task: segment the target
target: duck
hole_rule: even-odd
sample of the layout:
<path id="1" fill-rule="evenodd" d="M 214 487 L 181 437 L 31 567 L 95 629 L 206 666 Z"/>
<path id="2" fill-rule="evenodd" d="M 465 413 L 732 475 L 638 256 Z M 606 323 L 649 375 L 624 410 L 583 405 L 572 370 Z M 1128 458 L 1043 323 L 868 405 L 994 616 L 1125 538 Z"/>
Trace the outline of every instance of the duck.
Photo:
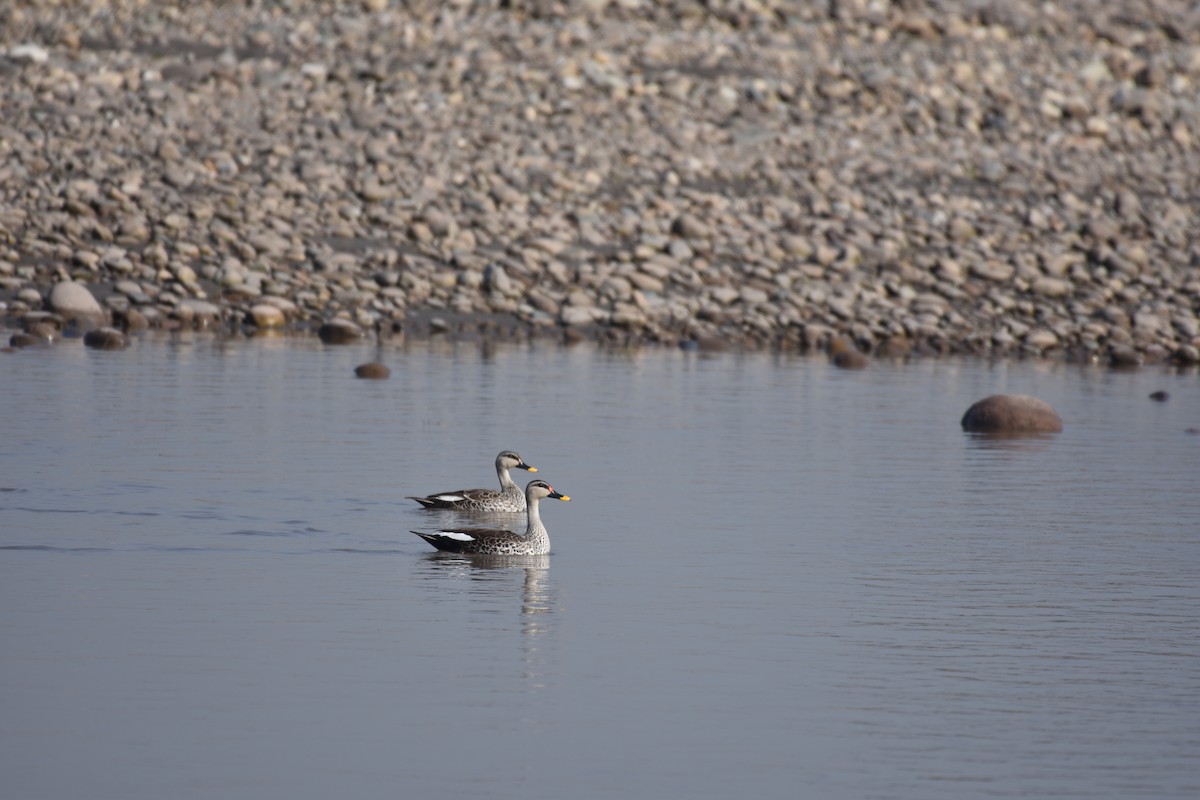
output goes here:
<path id="1" fill-rule="evenodd" d="M 550 553 L 550 542 L 547 531 L 540 519 L 539 500 L 547 498 L 570 501 L 570 496 L 560 493 L 544 480 L 534 479 L 528 483 L 524 491 L 527 513 L 527 525 L 524 534 L 505 529 L 485 528 L 463 528 L 442 530 L 432 533 L 411 531 L 439 550 L 451 552 L 491 555 L 544 555 Z"/>
<path id="2" fill-rule="evenodd" d="M 527 464 L 517 452 L 505 449 L 496 456 L 495 466 L 501 487 L 499 491 L 490 489 L 464 489 L 437 493 L 422 497 L 407 496 L 429 509 L 451 509 L 463 511 L 498 512 L 520 512 L 526 509 L 526 496 L 509 475 L 509 468 L 519 468 L 536 474 L 537 468 Z"/>

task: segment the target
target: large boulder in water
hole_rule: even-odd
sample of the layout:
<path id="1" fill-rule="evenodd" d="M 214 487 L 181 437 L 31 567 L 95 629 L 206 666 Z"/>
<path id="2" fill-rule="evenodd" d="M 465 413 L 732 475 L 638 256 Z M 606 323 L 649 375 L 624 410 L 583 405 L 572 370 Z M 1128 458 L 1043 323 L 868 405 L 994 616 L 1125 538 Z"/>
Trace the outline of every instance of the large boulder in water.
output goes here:
<path id="1" fill-rule="evenodd" d="M 962 430 L 970 432 L 1001 434 L 1050 433 L 1062 432 L 1062 419 L 1048 403 L 1034 397 L 1022 395 L 992 395 L 973 404 L 965 413 L 961 420 Z"/>

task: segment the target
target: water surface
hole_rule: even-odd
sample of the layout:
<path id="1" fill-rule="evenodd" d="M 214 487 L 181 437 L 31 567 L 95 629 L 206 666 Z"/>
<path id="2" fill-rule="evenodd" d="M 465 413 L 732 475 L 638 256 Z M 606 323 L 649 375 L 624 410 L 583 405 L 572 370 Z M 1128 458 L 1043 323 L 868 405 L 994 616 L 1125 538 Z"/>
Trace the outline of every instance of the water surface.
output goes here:
<path id="1" fill-rule="evenodd" d="M 628 352 L 537 345 L 494 348 L 437 343 L 331 348 L 307 340 L 182 338 L 141 341 L 124 353 L 87 352 L 78 343 L 0 356 L 5 435 L 0 440 L 0 770 L 9 795 L 24 798 L 290 797 L 603 798 L 622 796 L 888 798 L 1041 797 L 1188 798 L 1200 795 L 1200 435 L 1200 380 L 1159 369 L 1123 373 L 1053 364 L 928 361 L 844 373 L 815 358 Z M 500 449 L 515 448 L 573 502 L 542 504 L 555 552 L 543 558 L 478 561 L 437 554 L 409 530 L 438 528 L 456 519 L 421 510 L 403 496 L 494 483 L 491 462 Z M 1058 437 L 996 441 L 962 434 L 957 421 L 972 401 L 994 392 L 1032 393 L 1056 406 L 1067 426 Z M 393 370 L 386 382 L 354 380 L 353 366 L 380 356 Z"/>

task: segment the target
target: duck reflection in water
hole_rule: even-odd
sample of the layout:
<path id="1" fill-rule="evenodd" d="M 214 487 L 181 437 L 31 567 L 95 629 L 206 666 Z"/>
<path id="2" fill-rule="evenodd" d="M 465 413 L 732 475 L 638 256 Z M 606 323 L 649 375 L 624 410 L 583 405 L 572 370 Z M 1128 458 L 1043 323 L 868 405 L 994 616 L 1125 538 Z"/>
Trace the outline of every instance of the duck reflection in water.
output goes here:
<path id="1" fill-rule="evenodd" d="M 550 557 L 546 555 L 491 555 L 450 553 L 438 551 L 424 556 L 422 562 L 426 570 L 422 577 L 444 583 L 448 581 L 459 597 L 466 597 L 472 606 L 479 604 L 491 612 L 512 607 L 512 601 L 519 579 L 521 596 L 519 618 L 524 676 L 533 688 L 544 686 L 547 671 L 544 663 L 547 645 L 552 641 L 560 608 L 557 587 L 549 575 Z M 494 631 L 498 627 L 491 617 L 487 626 Z"/>

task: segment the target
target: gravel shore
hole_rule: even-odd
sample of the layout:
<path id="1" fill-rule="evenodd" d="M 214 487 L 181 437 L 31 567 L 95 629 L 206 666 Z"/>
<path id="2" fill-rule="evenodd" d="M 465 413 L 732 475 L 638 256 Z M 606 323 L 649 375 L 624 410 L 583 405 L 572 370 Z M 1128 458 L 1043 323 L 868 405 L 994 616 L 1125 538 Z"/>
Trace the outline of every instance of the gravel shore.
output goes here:
<path id="1" fill-rule="evenodd" d="M 82 283 L 101 304 L 93 325 L 312 330 L 335 318 L 410 335 L 552 336 L 637 344 L 825 350 L 837 339 L 868 354 L 953 353 L 1061 357 L 1117 363 L 1200 362 L 1200 7 L 1190 0 L 1027 2 L 1023 0 L 785 1 L 386 2 L 16 2 L 0 6 L 0 315 L 26 329 L 78 313 L 77 298 L 50 302 L 56 284 Z"/>

